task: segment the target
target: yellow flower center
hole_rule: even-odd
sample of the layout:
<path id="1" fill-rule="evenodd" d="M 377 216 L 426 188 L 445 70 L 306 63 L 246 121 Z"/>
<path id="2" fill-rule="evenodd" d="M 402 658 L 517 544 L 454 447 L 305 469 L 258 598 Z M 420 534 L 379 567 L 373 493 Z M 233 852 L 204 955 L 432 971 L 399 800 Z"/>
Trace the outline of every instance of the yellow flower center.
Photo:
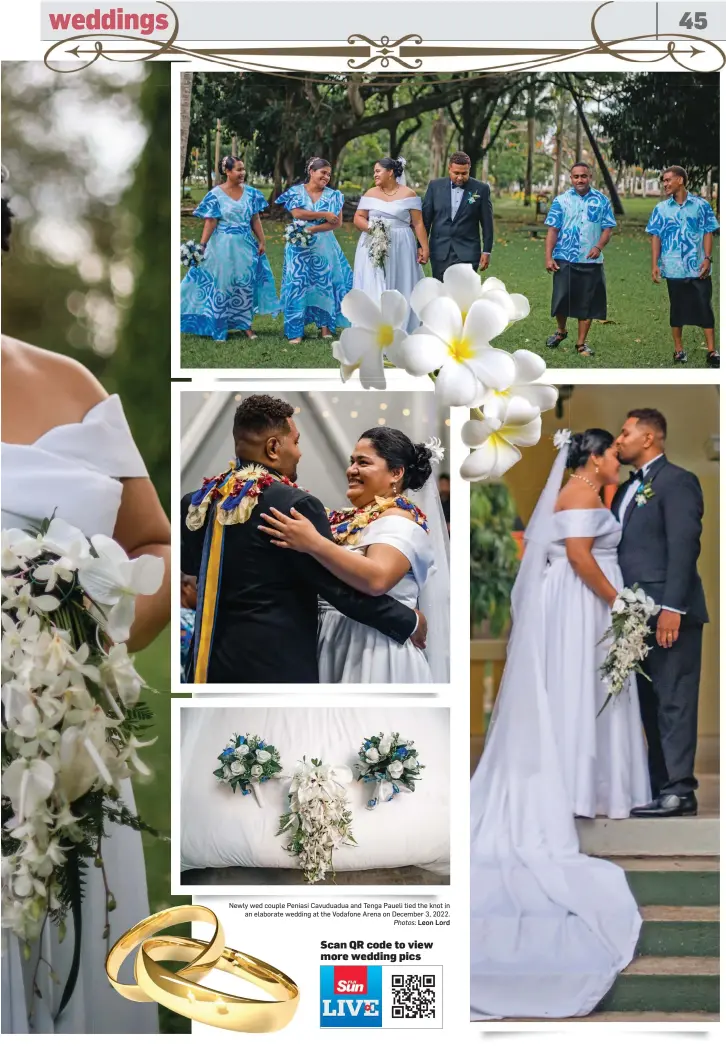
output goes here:
<path id="1" fill-rule="evenodd" d="M 474 357 L 475 353 L 472 348 L 470 340 L 463 336 L 452 339 L 448 346 L 449 355 L 459 364 Z"/>
<path id="2" fill-rule="evenodd" d="M 389 324 L 383 324 L 378 329 L 377 335 L 378 345 L 379 349 L 383 349 L 392 343 L 394 339 L 394 334 L 393 327 Z"/>

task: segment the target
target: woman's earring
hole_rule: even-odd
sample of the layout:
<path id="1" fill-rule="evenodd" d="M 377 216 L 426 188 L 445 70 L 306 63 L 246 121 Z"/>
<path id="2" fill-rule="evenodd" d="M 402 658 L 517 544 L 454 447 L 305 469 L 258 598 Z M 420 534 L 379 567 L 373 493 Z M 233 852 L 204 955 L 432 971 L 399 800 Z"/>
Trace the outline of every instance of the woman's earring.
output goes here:
<path id="1" fill-rule="evenodd" d="M 395 481 L 392 486 L 392 492 L 395 497 L 397 493 L 397 485 Z"/>
<path id="2" fill-rule="evenodd" d="M 598 467 L 596 464 L 595 469 L 595 473 L 598 474 L 600 473 L 599 465 Z"/>

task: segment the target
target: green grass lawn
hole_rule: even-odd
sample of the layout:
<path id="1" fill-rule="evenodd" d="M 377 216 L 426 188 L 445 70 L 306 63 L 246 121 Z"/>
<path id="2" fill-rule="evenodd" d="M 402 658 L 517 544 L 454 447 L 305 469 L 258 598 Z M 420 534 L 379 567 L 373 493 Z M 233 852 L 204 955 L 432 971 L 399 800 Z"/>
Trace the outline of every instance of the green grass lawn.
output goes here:
<path id="1" fill-rule="evenodd" d="M 136 655 L 136 667 L 151 689 L 144 694 L 144 699 L 154 712 L 155 720 L 150 736 L 156 736 L 157 742 L 141 752 L 141 757 L 152 770 L 154 776 L 142 783 L 134 782 L 134 792 L 139 814 L 145 821 L 168 837 L 170 832 L 171 810 L 170 760 L 171 756 L 170 724 L 169 661 L 169 633 L 167 629 L 145 650 Z M 150 908 L 153 912 L 184 903 L 189 899 L 170 895 L 170 843 L 143 833 L 143 840 Z M 189 1033 L 191 1029 L 190 1021 L 160 1006 L 160 1030 L 165 1033 Z"/>
<path id="2" fill-rule="evenodd" d="M 652 367 L 672 367 L 672 342 L 670 333 L 668 295 L 665 283 L 654 285 L 650 276 L 650 238 L 643 231 L 656 199 L 625 200 L 626 213 L 604 255 L 609 306 L 607 322 L 594 322 L 588 341 L 597 355 L 588 359 L 575 353 L 576 321 L 570 321 L 570 336 L 559 350 L 546 349 L 545 340 L 556 328 L 550 315 L 551 277 L 544 269 L 544 232 L 533 240 L 531 226 L 535 225 L 535 209 L 509 197 L 494 200 L 496 238 L 489 274 L 503 279 L 509 291 L 522 293 L 530 299 L 531 315 L 511 327 L 496 343 L 505 349 L 527 348 L 544 356 L 550 367 Z M 304 343 L 290 347 L 283 333 L 282 315 L 276 319 L 258 316 L 253 327 L 259 338 L 251 343 L 239 332 L 222 344 L 209 339 L 187 334 L 181 335 L 181 361 L 184 368 L 335 367 L 328 341 L 320 340 L 314 327 L 308 327 Z M 279 287 L 282 269 L 284 222 L 264 221 L 270 263 Z M 700 329 L 686 328 L 684 343 L 689 355 L 688 367 L 705 367 L 705 343 Z M 351 265 L 359 233 L 348 221 L 336 235 Z M 199 240 L 203 222 L 185 215 L 181 222 L 182 238 Z M 715 308 L 718 316 L 718 239 L 714 247 L 713 287 Z"/>

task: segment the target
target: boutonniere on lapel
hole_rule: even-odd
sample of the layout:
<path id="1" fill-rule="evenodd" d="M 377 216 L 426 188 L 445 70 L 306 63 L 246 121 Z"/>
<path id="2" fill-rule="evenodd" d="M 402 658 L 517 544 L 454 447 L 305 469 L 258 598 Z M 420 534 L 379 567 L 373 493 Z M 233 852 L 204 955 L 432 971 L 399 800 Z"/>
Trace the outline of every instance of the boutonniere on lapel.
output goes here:
<path id="1" fill-rule="evenodd" d="M 641 482 L 635 494 L 635 502 L 638 507 L 642 507 L 655 495 L 650 480 L 646 480 L 645 482 Z"/>
<path id="2" fill-rule="evenodd" d="M 480 194 L 475 192 L 469 191 L 467 198 L 467 203 L 471 205 L 477 202 L 480 198 Z"/>

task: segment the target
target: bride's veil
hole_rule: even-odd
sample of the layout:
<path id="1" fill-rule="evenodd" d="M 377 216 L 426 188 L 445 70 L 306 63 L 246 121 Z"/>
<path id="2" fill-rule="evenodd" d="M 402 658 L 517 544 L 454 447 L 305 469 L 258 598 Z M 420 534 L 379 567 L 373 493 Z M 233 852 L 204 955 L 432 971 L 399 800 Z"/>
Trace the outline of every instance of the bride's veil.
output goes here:
<path id="1" fill-rule="evenodd" d="M 399 163 L 401 163 L 403 168 L 402 172 L 396 179 L 397 184 L 402 186 L 406 186 L 407 184 L 405 169 L 407 165 L 407 162 L 404 157 L 400 156 L 397 159 Z"/>
<path id="2" fill-rule="evenodd" d="M 431 571 L 419 595 L 419 609 L 427 619 L 428 627 L 426 655 L 435 683 L 449 683 L 450 657 L 450 622 L 449 537 L 436 479 L 432 474 L 420 490 L 410 494 L 411 499 L 427 517 L 429 528 L 429 537 L 432 542 L 433 560 L 435 569 Z"/>

